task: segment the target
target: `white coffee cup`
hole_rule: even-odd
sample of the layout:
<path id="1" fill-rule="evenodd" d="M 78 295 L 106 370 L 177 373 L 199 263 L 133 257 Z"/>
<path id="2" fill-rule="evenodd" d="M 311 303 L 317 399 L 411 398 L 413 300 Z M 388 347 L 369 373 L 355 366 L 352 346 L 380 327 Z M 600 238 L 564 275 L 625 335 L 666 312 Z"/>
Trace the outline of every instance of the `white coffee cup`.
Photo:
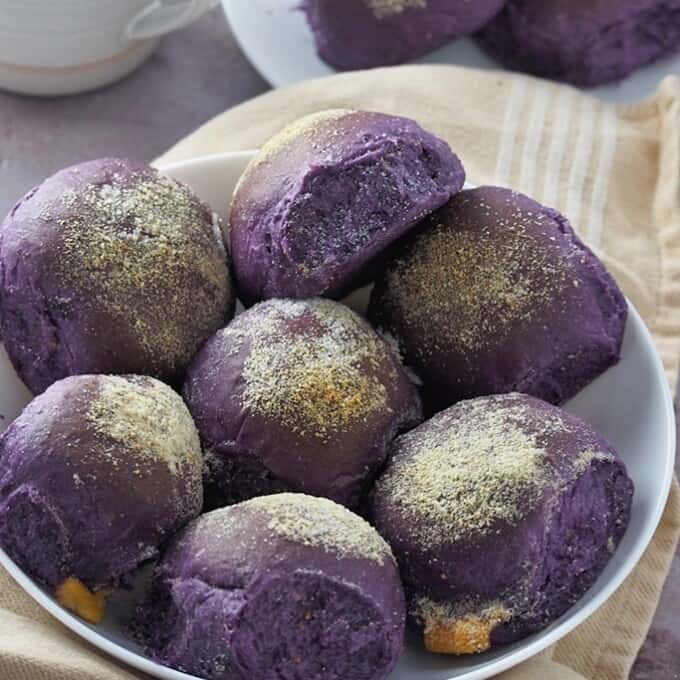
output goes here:
<path id="1" fill-rule="evenodd" d="M 220 0 L 0 0 L 0 87 L 20 93 L 40 95 L 59 95 L 86 91 L 117 80 L 139 66 L 153 51 L 162 35 L 189 24 L 209 9 L 217 5 Z"/>

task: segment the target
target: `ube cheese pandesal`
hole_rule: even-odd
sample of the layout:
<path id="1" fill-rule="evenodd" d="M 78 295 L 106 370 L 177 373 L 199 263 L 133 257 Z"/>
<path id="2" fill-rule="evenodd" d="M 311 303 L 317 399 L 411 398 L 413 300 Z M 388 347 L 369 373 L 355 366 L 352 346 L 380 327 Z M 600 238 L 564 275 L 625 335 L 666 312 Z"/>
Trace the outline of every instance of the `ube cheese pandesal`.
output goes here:
<path id="1" fill-rule="evenodd" d="M 611 445 L 585 422 L 547 403 L 525 395 L 509 394 L 462 401 L 394 441 L 387 467 L 376 483 L 372 496 L 371 517 L 374 525 L 391 545 L 398 560 L 407 595 L 410 620 L 421 633 L 426 647 L 433 652 L 456 654 L 477 653 L 519 639 L 555 621 L 585 593 L 605 567 L 624 534 L 630 515 L 633 486 L 624 464 Z"/>
<path id="2" fill-rule="evenodd" d="M 447 144 L 407 118 L 365 111 L 331 110 L 305 116 L 274 136 L 249 164 L 234 193 L 230 221 L 231 252 L 239 296 L 247 305 L 268 298 L 340 297 L 363 284 L 376 258 L 427 214 L 444 204 L 464 183 L 464 169 Z"/>
<path id="3" fill-rule="evenodd" d="M 91 373 L 130 373 L 150 375 L 174 383 L 180 381 L 188 363 L 204 341 L 231 317 L 234 302 L 224 245 L 218 224 L 211 210 L 186 187 L 139 162 L 109 158 L 80 164 L 58 172 L 22 198 L 7 216 L 0 231 L 0 334 L 15 368 L 32 393 L 39 393 L 56 380 L 71 375 Z"/>
<path id="4" fill-rule="evenodd" d="M 479 41 L 484 48 L 508 67 L 537 75 L 584 86 L 592 86 L 623 79 L 638 68 L 680 51 L 680 0 L 555 0 L 510 0 L 503 11 L 479 32 Z"/>
<path id="5" fill-rule="evenodd" d="M 526 393 L 556 404 L 564 403 L 619 359 L 628 306 L 620 290 L 599 259 L 580 240 L 565 217 L 522 194 L 504 188 L 482 187 L 462 192 L 424 222 L 416 233 L 403 241 L 375 285 L 368 312 L 372 322 L 396 338 L 407 361 L 422 378 L 428 403 L 437 410 L 465 398 L 516 391 Z"/>
<path id="6" fill-rule="evenodd" d="M 473 2 L 459 0 L 305 0 L 302 5 L 313 33 L 317 51 L 322 59 L 335 68 L 346 70 L 393 65 L 417 58 L 457 38 L 475 32 L 501 10 L 506 0 L 479 0 Z"/>
<path id="7" fill-rule="evenodd" d="M 200 516 L 173 539 L 155 571 L 151 593 L 140 609 L 136 626 L 149 652 L 161 663 L 210 680 L 276 680 L 280 678 L 382 680 L 388 676 L 403 649 L 405 615 L 404 596 L 394 558 L 387 543 L 363 519 L 331 501 L 300 494 L 285 493 L 257 498 Z"/>
<path id="8" fill-rule="evenodd" d="M 417 391 L 392 348 L 356 313 L 335 301 L 318 298 L 309 300 L 268 300 L 247 310 L 209 340 L 191 364 L 184 387 L 184 396 L 199 430 L 206 458 L 206 499 L 209 506 L 218 506 L 277 491 L 296 491 L 327 497 L 354 508 L 384 461 L 391 441 L 399 432 L 418 423 L 421 417 L 421 405 Z"/>
<path id="9" fill-rule="evenodd" d="M 104 594 L 111 586 L 124 585 L 137 566 L 157 556 L 161 543 L 198 514 L 202 505 L 202 459 L 198 434 L 190 415 L 180 396 L 156 379 L 138 376 L 82 375 L 57 381 L 29 404 L 0 437 L 0 545 L 21 568 L 40 583 L 56 591 L 59 601 L 89 620 L 98 622 L 103 614 Z"/>

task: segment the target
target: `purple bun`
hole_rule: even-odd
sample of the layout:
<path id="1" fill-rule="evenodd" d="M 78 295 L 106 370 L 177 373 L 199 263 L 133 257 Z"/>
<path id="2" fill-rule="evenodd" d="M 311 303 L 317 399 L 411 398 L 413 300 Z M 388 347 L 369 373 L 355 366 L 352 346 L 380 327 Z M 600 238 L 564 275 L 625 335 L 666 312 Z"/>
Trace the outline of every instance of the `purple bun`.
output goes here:
<path id="1" fill-rule="evenodd" d="M 230 318 L 234 303 L 223 242 L 210 210 L 186 187 L 142 164 L 120 159 L 102 159 L 64 169 L 27 194 L 12 210 L 0 230 L 0 333 L 16 370 L 33 393 L 39 393 L 59 378 L 83 373 L 126 373 L 149 374 L 170 382 L 176 382 L 201 344 Z"/>
<path id="2" fill-rule="evenodd" d="M 537 0 L 510 0 L 503 12 L 483 28 L 478 35 L 481 45 L 493 56 L 510 68 L 583 86 L 593 86 L 624 78 L 639 67 L 680 50 L 680 0 Z"/>
<path id="3" fill-rule="evenodd" d="M 360 284 L 370 264 L 394 241 L 463 187 L 464 168 L 445 142 L 422 130 L 413 120 L 379 113 L 333 110 L 304 117 L 274 136 L 251 162 L 234 192 L 230 222 L 231 251 L 240 298 L 247 304 L 270 298 L 340 297 Z"/>
<path id="4" fill-rule="evenodd" d="M 257 498 L 201 516 L 174 538 L 156 570 L 150 596 L 140 609 L 136 628 L 151 655 L 164 664 L 210 680 L 260 680 L 336 678 L 346 680 L 383 680 L 392 670 L 403 647 L 405 615 L 404 595 L 394 559 L 388 545 L 364 520 L 329 500 L 298 494 L 280 494 Z"/>
<path id="5" fill-rule="evenodd" d="M 272 300 L 257 305 L 242 314 L 207 342 L 190 367 L 183 393 L 200 432 L 206 458 L 207 504 L 212 507 L 236 502 L 259 495 L 289 490 L 327 497 L 353 507 L 385 459 L 388 446 L 398 432 L 421 421 L 421 407 L 418 394 L 393 350 L 356 313 L 338 303 L 321 298 L 304 301 Z"/>
<path id="6" fill-rule="evenodd" d="M 474 653 L 521 638 L 549 624 L 574 604 L 596 580 L 621 540 L 629 521 L 633 484 L 615 450 L 585 422 L 549 404 L 524 395 L 510 394 L 475 399 L 457 404 L 394 442 L 387 467 L 372 491 L 372 517 L 375 527 L 391 545 L 399 564 L 407 595 L 410 619 L 423 633 L 425 644 L 431 651 L 458 654 Z"/>
<path id="7" fill-rule="evenodd" d="M 519 193 L 500 188 L 484 187 L 462 192 L 427 220 L 415 236 L 407 238 L 375 286 L 368 311 L 371 321 L 396 337 L 407 359 L 424 381 L 427 400 L 435 408 L 443 408 L 463 398 L 516 391 L 526 393 L 556 404 L 564 403 L 619 359 L 628 306 L 616 284 L 595 255 L 578 239 L 568 221 L 560 214 Z"/>
<path id="8" fill-rule="evenodd" d="M 506 0 L 389 0 L 304 0 L 302 5 L 313 33 L 318 53 L 322 59 L 335 68 L 346 70 L 394 65 L 419 57 L 459 37 L 475 32 L 501 10 Z"/>
<path id="9" fill-rule="evenodd" d="M 33 400 L 0 437 L 0 544 L 13 560 L 36 580 L 55 588 L 67 578 L 76 578 L 92 590 L 117 583 L 141 563 L 157 555 L 160 543 L 199 513 L 202 504 L 201 455 L 198 433 L 180 396 L 161 382 L 149 377 L 86 375 L 62 379 Z"/>

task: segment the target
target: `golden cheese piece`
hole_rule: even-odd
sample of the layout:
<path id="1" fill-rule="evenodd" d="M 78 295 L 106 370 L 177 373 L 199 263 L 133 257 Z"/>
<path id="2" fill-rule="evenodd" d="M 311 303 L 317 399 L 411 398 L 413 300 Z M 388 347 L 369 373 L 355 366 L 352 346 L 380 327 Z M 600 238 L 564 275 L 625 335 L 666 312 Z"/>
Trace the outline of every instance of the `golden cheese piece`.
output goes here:
<path id="1" fill-rule="evenodd" d="M 490 637 L 492 630 L 498 623 L 506 621 L 510 618 L 510 612 L 499 607 L 485 613 L 481 616 L 470 614 L 458 619 L 429 622 L 424 631 L 424 642 L 428 651 L 435 653 L 458 655 L 466 655 L 480 653 L 488 650 L 491 646 Z"/>
<path id="2" fill-rule="evenodd" d="M 56 591 L 57 600 L 62 606 L 78 615 L 85 620 L 96 625 L 100 623 L 103 619 L 106 599 L 106 595 L 104 591 L 91 592 L 82 582 L 75 578 L 69 577 L 62 583 L 58 587 Z"/>

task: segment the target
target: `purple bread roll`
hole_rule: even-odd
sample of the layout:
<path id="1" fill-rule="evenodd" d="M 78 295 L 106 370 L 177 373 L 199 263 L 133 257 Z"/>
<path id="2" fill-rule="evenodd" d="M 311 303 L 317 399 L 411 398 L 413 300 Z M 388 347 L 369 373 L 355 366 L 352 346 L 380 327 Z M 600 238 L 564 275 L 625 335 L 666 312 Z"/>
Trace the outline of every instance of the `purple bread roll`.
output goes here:
<path id="1" fill-rule="evenodd" d="M 234 192 L 230 222 L 231 252 L 240 297 L 247 304 L 266 298 L 340 297 L 358 285 L 367 268 L 380 253 L 427 214 L 442 205 L 464 185 L 464 169 L 446 143 L 421 129 L 413 120 L 378 113 L 334 110 L 303 117 L 272 138 L 249 165 Z"/>
<path id="2" fill-rule="evenodd" d="M 289 493 L 257 498 L 201 516 L 174 538 L 156 570 L 151 594 L 140 609 L 136 627 L 150 654 L 163 664 L 212 680 L 277 680 L 281 678 L 379 680 L 387 677 L 403 648 L 405 613 L 404 595 L 394 559 L 387 543 L 364 520 L 329 500 Z"/>
<path id="3" fill-rule="evenodd" d="M 475 32 L 501 10 L 506 0 L 408 0 L 305 0 L 302 5 L 313 33 L 318 53 L 322 59 L 335 68 L 349 70 L 393 65 L 419 57 L 459 37 Z"/>
<path id="4" fill-rule="evenodd" d="M 624 78 L 639 67 L 680 50 L 680 0 L 572 0 L 565 2 L 558 0 L 510 0 L 502 13 L 484 27 L 478 35 L 481 45 L 492 55 L 511 68 L 584 86 L 593 86 Z"/>
<path id="5" fill-rule="evenodd" d="M 374 486 L 371 511 L 374 525 L 393 548 L 406 589 L 410 620 L 421 630 L 427 648 L 435 652 L 459 654 L 477 653 L 521 638 L 549 624 L 574 604 L 596 580 L 621 540 L 629 521 L 633 485 L 614 449 L 585 422 L 549 404 L 524 395 L 514 394 L 479 398 L 457 404 L 395 441 L 387 468 Z"/>
<path id="6" fill-rule="evenodd" d="M 443 408 L 463 398 L 516 391 L 526 393 L 556 404 L 565 402 L 618 360 L 628 308 L 620 290 L 595 255 L 578 239 L 568 221 L 560 214 L 519 193 L 493 186 L 461 192 L 427 220 L 415 236 L 407 238 L 374 288 L 369 308 L 369 319 L 396 337 L 407 359 L 424 381 L 427 401 L 435 408 Z"/>
<path id="7" fill-rule="evenodd" d="M 57 382 L 32 401 L 0 437 L 0 545 L 21 568 L 68 600 L 69 590 L 77 582 L 90 591 L 117 584 L 144 561 L 156 556 L 160 543 L 199 513 L 202 503 L 202 462 L 198 433 L 180 396 L 161 382 L 148 377 L 87 375 L 66 378 Z"/>
<path id="8" fill-rule="evenodd" d="M 390 441 L 400 431 L 421 421 L 420 397 L 391 348 L 356 313 L 338 303 L 322 299 L 302 301 L 272 300 L 259 304 L 239 316 L 205 344 L 188 371 L 183 393 L 198 427 L 206 455 L 207 505 L 224 505 L 268 493 L 289 490 L 324 496 L 354 507 L 385 458 Z"/>
<path id="9" fill-rule="evenodd" d="M 142 164 L 120 159 L 102 159 L 63 169 L 25 196 L 12 210 L 0 230 L 0 333 L 15 368 L 31 391 L 38 394 L 58 378 L 85 373 L 126 373 L 149 374 L 171 382 L 177 381 L 201 344 L 231 317 L 234 302 L 222 239 L 210 209 L 186 187 Z"/>

